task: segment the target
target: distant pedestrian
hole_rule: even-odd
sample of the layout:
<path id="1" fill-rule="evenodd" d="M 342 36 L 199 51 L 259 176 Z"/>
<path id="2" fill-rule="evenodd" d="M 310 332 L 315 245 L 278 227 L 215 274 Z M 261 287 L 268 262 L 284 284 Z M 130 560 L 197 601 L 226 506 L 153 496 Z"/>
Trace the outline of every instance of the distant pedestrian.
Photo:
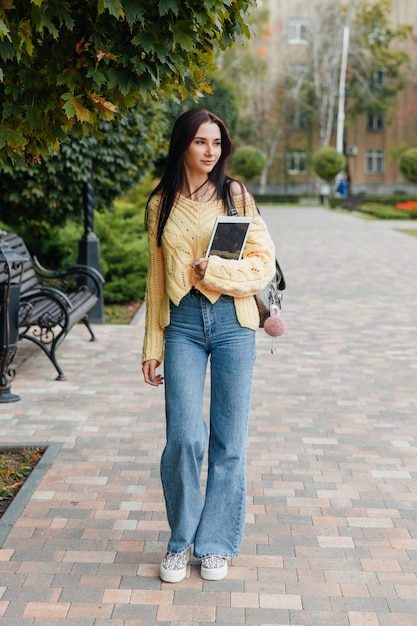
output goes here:
<path id="1" fill-rule="evenodd" d="M 321 204 L 328 204 L 328 200 L 330 195 L 330 186 L 328 182 L 323 182 L 320 186 L 320 200 Z"/>
<path id="2" fill-rule="evenodd" d="M 348 185 L 347 176 L 346 172 L 344 172 L 341 177 L 337 186 L 336 190 L 336 194 L 340 197 L 346 198 L 348 195 Z"/>

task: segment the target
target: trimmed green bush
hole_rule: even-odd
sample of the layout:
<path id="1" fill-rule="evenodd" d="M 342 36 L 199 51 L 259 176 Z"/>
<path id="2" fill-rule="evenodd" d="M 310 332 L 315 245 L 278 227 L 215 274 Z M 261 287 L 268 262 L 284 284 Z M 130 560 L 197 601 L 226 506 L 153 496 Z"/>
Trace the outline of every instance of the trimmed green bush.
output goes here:
<path id="1" fill-rule="evenodd" d="M 368 202 L 368 196 L 366 196 L 366 203 L 355 209 L 355 212 L 362 213 L 373 216 L 378 219 L 388 219 L 407 220 L 412 217 L 411 213 L 406 211 L 398 210 L 389 205 L 373 203 Z M 342 199 L 335 197 L 329 197 L 329 205 L 331 209 L 341 208 Z"/>
<path id="2" fill-rule="evenodd" d="M 138 204 L 134 204 L 124 201 L 116 201 L 112 213 L 96 213 L 96 233 L 100 241 L 100 247 L 102 270 L 105 279 L 104 292 L 104 299 L 106 303 L 122 303 L 143 300 L 145 291 L 148 261 L 147 236 L 144 227 L 144 216 L 146 197 Z"/>
<path id="3" fill-rule="evenodd" d="M 401 196 L 397 194 L 388 194 L 384 195 L 370 194 L 366 193 L 366 203 L 372 203 L 388 205 L 395 207 L 396 204 L 400 202 L 415 201 L 416 197 L 405 194 L 401 194 Z"/>
<path id="4" fill-rule="evenodd" d="M 366 200 L 366 204 L 357 209 L 359 212 L 371 215 L 379 219 L 385 219 L 408 220 L 410 216 L 408 212 L 394 209 L 395 208 L 383 205 L 372 204 L 368 204 L 368 200 Z"/>
<path id="5" fill-rule="evenodd" d="M 253 195 L 257 203 L 287 203 L 296 204 L 300 202 L 300 195 L 274 194 L 262 194 L 254 193 Z"/>
<path id="6" fill-rule="evenodd" d="M 313 155 L 313 166 L 314 170 L 319 177 L 325 181 L 332 182 L 337 174 L 346 166 L 346 159 L 344 155 L 339 153 L 334 147 L 329 146 L 320 150 Z"/>
<path id="7" fill-rule="evenodd" d="M 407 180 L 413 183 L 417 183 L 417 148 L 409 148 L 402 153 L 400 157 L 399 166 L 400 171 Z"/>
<path id="8" fill-rule="evenodd" d="M 340 206 L 343 199 L 343 198 L 338 197 L 334 196 L 329 196 L 328 201 L 329 207 L 333 209 L 338 207 Z"/>
<path id="9" fill-rule="evenodd" d="M 232 155 L 230 161 L 230 169 L 235 176 L 243 178 L 245 181 L 249 181 L 260 175 L 264 168 L 266 163 L 266 154 L 254 146 L 242 146 L 236 149 Z"/>

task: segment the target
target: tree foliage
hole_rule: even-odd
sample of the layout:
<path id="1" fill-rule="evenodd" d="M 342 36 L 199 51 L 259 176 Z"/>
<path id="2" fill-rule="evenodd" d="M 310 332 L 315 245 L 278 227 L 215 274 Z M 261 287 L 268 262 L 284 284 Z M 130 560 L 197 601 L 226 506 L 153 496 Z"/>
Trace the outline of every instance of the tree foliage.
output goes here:
<path id="1" fill-rule="evenodd" d="M 392 26 L 389 0 L 310 0 L 302 13 L 293 11 L 293 17 L 301 16 L 306 22 L 305 45 L 288 46 L 286 29 L 272 31 L 268 27 L 268 18 L 260 14 L 255 26 L 258 37 L 243 49 L 236 46 L 222 54 L 219 71 L 234 76 L 235 83 L 242 92 L 241 119 L 243 112 L 247 121 L 242 133 L 243 141 L 257 146 L 267 154 L 267 163 L 261 179 L 261 189 L 265 187 L 270 168 L 279 176 L 281 167 L 285 167 L 285 150 L 303 150 L 310 154 L 316 140 L 319 147 L 330 146 L 334 132 L 338 106 L 343 30 L 347 24 L 350 31 L 349 54 L 346 81 L 346 126 L 364 111 L 388 114 L 394 105 L 396 96 L 407 77 L 407 56 L 401 49 L 401 44 L 410 34 L 410 26 Z M 265 72 L 265 62 L 268 57 L 263 55 L 268 48 L 274 50 L 271 37 L 281 37 L 282 55 L 275 63 L 276 78 L 271 80 L 271 72 Z M 377 77 L 382 77 L 381 84 L 377 84 Z"/>
<path id="2" fill-rule="evenodd" d="M 82 216 L 83 196 L 83 186 L 93 172 L 95 205 L 99 210 L 111 207 L 114 199 L 121 196 L 137 184 L 152 171 L 157 175 L 165 160 L 171 129 L 175 120 L 183 111 L 200 105 L 215 112 L 223 119 L 233 135 L 235 130 L 238 114 L 236 101 L 226 81 L 215 78 L 209 78 L 211 93 L 203 94 L 197 101 L 190 96 L 183 101 L 165 100 L 153 102 L 149 97 L 123 115 L 119 111 L 111 122 L 100 122 L 95 134 L 84 135 L 80 138 L 76 135 L 70 134 L 63 142 L 59 151 L 49 156 L 41 157 L 40 162 L 27 165 L 4 163 L 0 177 L 0 218 L 7 222 L 8 227 L 38 233 L 43 232 L 46 224 L 53 226 L 61 225 L 68 218 L 80 221 Z"/>
<path id="3" fill-rule="evenodd" d="M 398 93 L 405 85 L 409 57 L 399 45 L 411 35 L 412 29 L 410 25 L 401 25 L 394 27 L 390 21 L 391 0 L 376 0 L 372 3 L 363 1 L 359 3 L 352 22 L 352 36 L 347 77 L 347 116 L 351 119 L 364 112 L 371 111 L 378 113 L 387 112 L 392 106 Z"/>
<path id="4" fill-rule="evenodd" d="M 302 86 L 298 93 L 304 103 L 311 103 L 307 110 L 310 116 L 315 110 L 318 120 L 320 148 L 329 145 L 334 126 L 338 102 L 343 34 L 344 27 L 349 26 L 348 65 L 346 79 L 346 119 L 347 123 L 365 111 L 385 112 L 392 106 L 396 95 L 404 84 L 404 70 L 408 58 L 407 54 L 399 49 L 397 44 L 409 36 L 411 30 L 409 26 L 394 27 L 390 22 L 390 0 L 359 0 L 346 4 L 329 0 L 319 0 L 315 3 L 316 9 L 309 20 L 308 39 L 308 64 L 300 69 L 292 81 L 298 81 Z"/>
<path id="5" fill-rule="evenodd" d="M 405 178 L 407 180 L 413 183 L 417 183 L 417 148 L 409 148 L 402 153 L 400 157 L 399 166 L 400 171 Z"/>
<path id="6" fill-rule="evenodd" d="M 164 105 L 151 102 L 148 97 L 148 101 L 134 107 L 125 114 L 118 114 L 113 121 L 99 123 L 96 134 L 85 135 L 80 138 L 71 134 L 63 142 L 59 151 L 50 156 L 42 157 L 40 163 L 35 162 L 27 165 L 4 163 L 0 176 L 1 218 L 8 226 L 21 232 L 30 225 L 31 232 L 41 234 L 48 227 L 63 225 L 68 218 L 80 221 L 83 213 L 83 184 L 93 175 L 95 203 L 96 208 L 110 208 L 114 200 L 141 181 L 149 171 L 155 160 L 166 150 L 168 133 Z"/>
<path id="7" fill-rule="evenodd" d="M 250 181 L 261 174 L 266 163 L 266 154 L 259 149 L 253 146 L 241 146 L 236 149 L 231 158 L 230 165 L 231 170 L 234 175 L 241 177 L 246 181 Z"/>
<path id="8" fill-rule="evenodd" d="M 254 0 L 160 0 L 153 2 L 140 2 L 133 0 L 5 0 L 0 3 L 0 103 L 1 116 L 0 137 L 0 159 L 9 158 L 25 160 L 38 160 L 40 154 L 47 154 L 51 146 L 57 148 L 69 130 L 94 130 L 102 119 L 111 120 L 116 110 L 131 107 L 148 94 L 157 99 L 162 92 L 168 96 L 178 92 L 184 94 L 204 88 L 206 72 L 215 68 L 214 44 L 223 49 L 249 34 L 245 13 L 255 4 Z"/>
<path id="9" fill-rule="evenodd" d="M 328 182 L 332 182 L 336 176 L 346 165 L 346 160 L 345 156 L 339 153 L 334 147 L 328 146 L 316 152 L 313 157 L 313 166 L 316 173 L 319 177 Z"/>
<path id="10" fill-rule="evenodd" d="M 239 103 L 234 86 L 233 82 L 223 75 L 215 73 L 214 75 L 208 74 L 206 79 L 209 91 L 200 93 L 197 98 L 190 95 L 180 101 L 172 100 L 168 102 L 166 115 L 171 127 L 179 115 L 184 112 L 192 108 L 199 107 L 205 108 L 219 116 L 224 122 L 233 138 L 235 133 L 239 116 Z"/>

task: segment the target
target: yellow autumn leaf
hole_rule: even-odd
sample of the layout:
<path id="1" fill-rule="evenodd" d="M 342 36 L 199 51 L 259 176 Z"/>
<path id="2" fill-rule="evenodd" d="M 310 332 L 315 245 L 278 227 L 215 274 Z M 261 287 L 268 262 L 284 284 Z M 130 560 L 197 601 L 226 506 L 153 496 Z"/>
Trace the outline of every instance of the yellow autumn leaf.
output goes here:
<path id="1" fill-rule="evenodd" d="M 88 94 L 89 99 L 100 111 L 103 116 L 107 119 L 113 119 L 114 114 L 117 110 L 117 106 L 96 94 Z"/>
<path id="2" fill-rule="evenodd" d="M 32 56 L 34 48 L 31 35 L 31 26 L 29 20 L 22 20 L 19 25 L 20 34 L 25 44 L 26 49 L 29 55 Z"/>
<path id="3" fill-rule="evenodd" d="M 74 103 L 75 114 L 77 118 L 80 122 L 86 122 L 90 123 L 93 121 L 93 117 L 90 111 L 85 107 L 76 99 L 78 98 L 74 98 Z"/>
<path id="4" fill-rule="evenodd" d="M 96 54 L 97 59 L 99 62 L 104 58 L 111 59 L 109 60 L 114 60 L 116 59 L 116 55 L 113 54 L 108 52 L 105 52 L 101 50 L 99 50 Z"/>
<path id="5" fill-rule="evenodd" d="M 75 116 L 79 122 L 84 122 L 91 123 L 94 121 L 94 117 L 90 111 L 71 93 L 67 93 L 62 95 L 62 99 L 66 102 L 63 108 L 68 118 L 70 119 Z"/>

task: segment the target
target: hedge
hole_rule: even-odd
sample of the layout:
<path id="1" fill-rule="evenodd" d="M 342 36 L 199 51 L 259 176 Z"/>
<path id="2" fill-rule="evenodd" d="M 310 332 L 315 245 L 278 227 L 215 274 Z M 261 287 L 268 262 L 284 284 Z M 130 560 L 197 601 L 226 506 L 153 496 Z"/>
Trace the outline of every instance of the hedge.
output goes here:
<path id="1" fill-rule="evenodd" d="M 254 193 L 253 195 L 257 203 L 287 203 L 296 204 L 300 202 L 300 195 L 282 194 L 264 194 Z"/>

